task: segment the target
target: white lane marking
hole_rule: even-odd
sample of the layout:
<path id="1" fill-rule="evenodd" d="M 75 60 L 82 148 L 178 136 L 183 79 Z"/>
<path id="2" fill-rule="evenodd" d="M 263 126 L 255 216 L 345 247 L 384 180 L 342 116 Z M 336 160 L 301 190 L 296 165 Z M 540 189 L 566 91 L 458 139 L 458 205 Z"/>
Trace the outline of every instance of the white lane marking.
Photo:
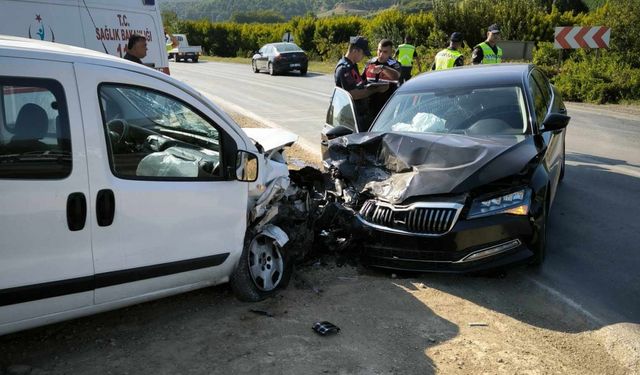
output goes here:
<path id="1" fill-rule="evenodd" d="M 565 303 L 574 309 L 580 312 L 590 319 L 594 322 L 601 326 L 605 326 L 605 322 L 587 310 L 581 305 L 565 295 L 553 288 L 536 279 L 529 275 L 523 275 L 528 279 L 539 287 Z"/>
<path id="2" fill-rule="evenodd" d="M 274 122 L 247 110 L 244 108 L 218 97 L 207 93 L 203 91 L 200 91 L 204 96 L 227 110 L 238 113 L 244 116 L 252 119 L 268 127 L 282 129 L 282 126 Z M 306 151 L 318 156 L 320 155 L 319 135 L 318 138 L 318 144 L 314 144 L 300 137 L 296 143 Z M 290 131 L 292 130 L 284 129 Z"/>

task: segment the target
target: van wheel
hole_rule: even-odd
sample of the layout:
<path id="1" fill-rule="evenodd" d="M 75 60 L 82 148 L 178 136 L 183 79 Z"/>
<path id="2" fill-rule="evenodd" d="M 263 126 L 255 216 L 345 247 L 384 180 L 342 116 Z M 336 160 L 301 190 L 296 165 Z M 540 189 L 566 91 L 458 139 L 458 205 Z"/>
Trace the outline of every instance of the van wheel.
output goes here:
<path id="1" fill-rule="evenodd" d="M 307 73 L 307 69 L 301 69 L 300 71 L 300 75 L 303 76 L 305 76 Z"/>
<path id="2" fill-rule="evenodd" d="M 256 234 L 252 231 L 248 231 L 245 241 L 245 245 L 239 262 L 230 279 L 230 284 L 235 295 L 239 300 L 247 302 L 254 302 L 262 300 L 275 294 L 277 290 L 286 286 L 291 276 L 292 266 L 280 247 L 274 239 L 260 233 Z"/>
<path id="3" fill-rule="evenodd" d="M 197 63 L 198 61 L 198 57 L 197 56 L 193 58 L 192 59 L 193 63 Z"/>

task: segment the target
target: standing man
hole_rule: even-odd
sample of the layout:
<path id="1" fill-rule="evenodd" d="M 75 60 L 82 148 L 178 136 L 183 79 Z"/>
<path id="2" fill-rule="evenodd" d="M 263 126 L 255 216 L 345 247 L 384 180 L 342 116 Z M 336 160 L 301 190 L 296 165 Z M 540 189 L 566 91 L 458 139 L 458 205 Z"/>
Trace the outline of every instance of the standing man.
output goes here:
<path id="1" fill-rule="evenodd" d="M 142 59 L 146 56 L 147 52 L 147 41 L 145 37 L 139 34 L 134 34 L 130 36 L 128 41 L 126 54 L 124 55 L 124 59 L 141 64 L 143 64 Z"/>
<path id="2" fill-rule="evenodd" d="M 472 62 L 474 65 L 479 64 L 492 64 L 501 63 L 502 55 L 502 49 L 496 45 L 500 38 L 500 29 L 497 24 L 493 24 L 488 28 L 486 41 L 475 46 L 472 55 Z"/>
<path id="3" fill-rule="evenodd" d="M 462 47 L 463 37 L 462 33 L 458 32 L 451 33 L 449 47 L 437 53 L 435 57 L 434 62 L 432 66 L 432 70 L 440 70 L 449 69 L 455 66 L 464 66 L 464 59 L 463 54 L 458 50 Z"/>
<path id="4" fill-rule="evenodd" d="M 418 67 L 418 71 L 422 71 L 421 62 L 416 58 L 418 58 L 416 50 L 416 47 L 412 45 L 413 41 L 413 38 L 409 36 L 405 36 L 405 43 L 400 45 L 396 53 L 395 58 L 400 62 L 401 66 L 401 71 L 400 84 L 401 84 L 410 79 L 412 71 L 414 58 L 415 59 Z"/>
<path id="5" fill-rule="evenodd" d="M 335 69 L 334 76 L 336 86 L 346 90 L 350 94 L 354 101 L 355 111 L 358 117 L 359 131 L 367 131 L 372 119 L 369 113 L 369 106 L 367 98 L 375 93 L 380 93 L 384 92 L 388 89 L 389 85 L 366 86 L 363 78 L 359 71 L 357 64 L 366 56 L 371 56 L 368 45 L 368 40 L 361 36 L 350 37 L 348 49 L 345 55 L 337 64 Z"/>
<path id="6" fill-rule="evenodd" d="M 382 93 L 376 93 L 370 96 L 370 101 L 369 105 L 372 116 L 376 116 L 389 98 L 398 87 L 397 83 L 401 74 L 401 66 L 399 62 L 391 58 L 393 51 L 393 44 L 391 40 L 387 39 L 383 39 L 378 43 L 377 56 L 369 60 L 365 66 L 364 73 L 365 78 L 368 83 L 383 82 L 389 82 L 389 89 Z"/>

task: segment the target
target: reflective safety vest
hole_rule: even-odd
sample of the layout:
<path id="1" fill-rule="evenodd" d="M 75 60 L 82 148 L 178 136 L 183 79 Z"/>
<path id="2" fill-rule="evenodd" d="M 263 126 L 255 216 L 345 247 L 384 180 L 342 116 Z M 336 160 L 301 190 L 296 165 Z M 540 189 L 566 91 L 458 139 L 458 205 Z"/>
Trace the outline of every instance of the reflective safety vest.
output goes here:
<path id="1" fill-rule="evenodd" d="M 483 57 L 482 64 L 492 64 L 501 63 L 501 59 L 503 54 L 501 47 L 497 47 L 498 53 L 496 55 L 491 47 L 485 42 L 483 42 L 476 46 L 481 48 L 483 52 Z"/>
<path id="2" fill-rule="evenodd" d="M 441 70 L 448 69 L 453 67 L 455 62 L 463 53 L 453 49 L 447 48 L 439 52 L 438 52 L 435 58 L 435 70 Z"/>
<path id="3" fill-rule="evenodd" d="M 416 50 L 415 46 L 408 44 L 403 44 L 398 46 L 397 55 L 397 59 L 402 66 L 406 66 L 408 67 L 412 66 L 413 58 Z"/>

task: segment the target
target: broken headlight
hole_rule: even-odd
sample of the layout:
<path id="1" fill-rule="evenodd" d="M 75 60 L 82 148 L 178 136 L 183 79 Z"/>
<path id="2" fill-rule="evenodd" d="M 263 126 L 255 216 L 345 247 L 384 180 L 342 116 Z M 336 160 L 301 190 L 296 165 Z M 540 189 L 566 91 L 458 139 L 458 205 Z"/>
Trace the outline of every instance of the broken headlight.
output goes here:
<path id="1" fill-rule="evenodd" d="M 531 195 L 531 191 L 528 187 L 517 191 L 487 199 L 488 198 L 477 199 L 473 201 L 472 205 L 467 217 L 469 219 L 498 214 L 527 215 L 529 211 Z"/>

